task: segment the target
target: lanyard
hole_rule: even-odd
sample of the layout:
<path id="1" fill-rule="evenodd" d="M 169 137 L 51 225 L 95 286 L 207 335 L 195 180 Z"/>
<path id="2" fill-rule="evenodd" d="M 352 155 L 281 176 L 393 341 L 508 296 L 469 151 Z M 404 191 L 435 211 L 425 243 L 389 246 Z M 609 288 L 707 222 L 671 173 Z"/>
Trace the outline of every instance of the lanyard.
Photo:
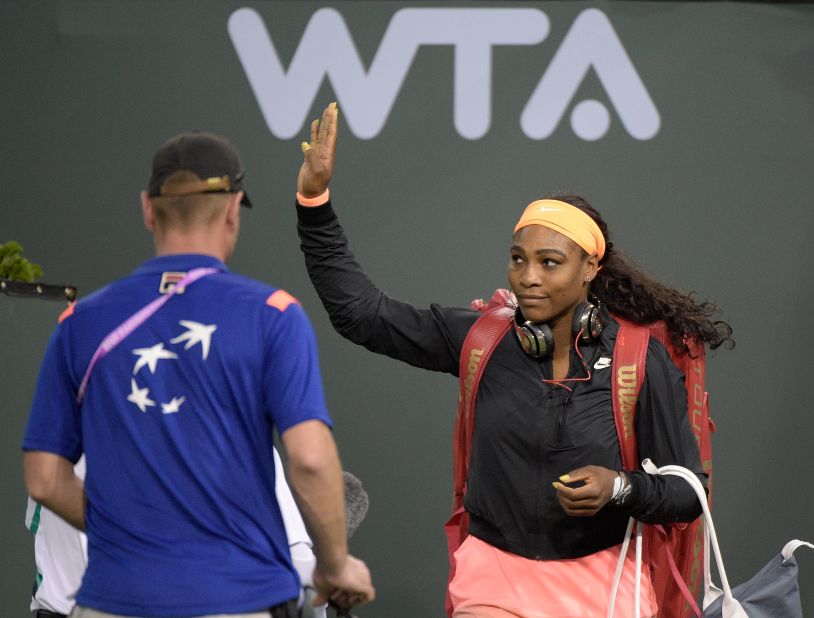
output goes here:
<path id="1" fill-rule="evenodd" d="M 217 272 L 217 268 L 203 267 L 191 270 L 174 286 L 165 294 L 163 294 L 143 307 L 123 322 L 103 339 L 92 357 L 79 387 L 76 400 L 77 406 L 81 406 L 91 374 L 98 361 L 108 354 L 136 329 L 140 326 L 159 309 L 174 295 L 185 287 L 201 278 Z"/>

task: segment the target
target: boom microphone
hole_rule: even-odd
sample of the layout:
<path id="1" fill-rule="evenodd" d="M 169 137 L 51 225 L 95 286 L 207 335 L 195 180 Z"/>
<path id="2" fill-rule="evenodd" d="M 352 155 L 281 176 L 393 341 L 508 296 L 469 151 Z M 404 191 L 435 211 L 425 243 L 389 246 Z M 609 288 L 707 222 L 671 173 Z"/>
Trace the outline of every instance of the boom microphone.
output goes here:
<path id="1" fill-rule="evenodd" d="M 348 471 L 343 470 L 347 537 L 351 537 L 365 517 L 369 507 L 369 498 L 361 483 L 360 479 Z M 349 608 L 342 607 L 330 601 L 329 604 L 336 612 L 337 618 L 356 618 L 351 612 Z"/>
<path id="2" fill-rule="evenodd" d="M 347 471 L 343 471 L 346 523 L 346 531 L 349 539 L 366 516 L 369 506 L 369 500 L 367 492 L 365 491 L 359 478 Z M 306 587 L 304 601 L 299 614 L 299 618 L 316 618 L 326 615 L 324 607 L 314 607 L 313 602 L 316 592 L 312 587 Z M 343 608 L 329 601 L 329 605 L 333 608 L 338 618 L 357 618 L 351 613 L 349 608 Z"/>
<path id="3" fill-rule="evenodd" d="M 369 500 L 367 492 L 363 489 L 362 482 L 356 476 L 347 471 L 343 471 L 347 537 L 351 537 L 365 517 L 369 507 Z"/>

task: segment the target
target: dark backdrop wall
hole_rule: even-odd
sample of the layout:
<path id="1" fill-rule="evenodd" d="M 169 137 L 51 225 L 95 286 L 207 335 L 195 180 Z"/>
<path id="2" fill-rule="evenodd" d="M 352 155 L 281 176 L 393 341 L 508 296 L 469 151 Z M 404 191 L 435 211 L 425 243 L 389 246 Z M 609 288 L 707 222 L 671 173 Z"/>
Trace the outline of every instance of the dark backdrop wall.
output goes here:
<path id="1" fill-rule="evenodd" d="M 380 599 L 357 613 L 364 617 L 441 616 L 446 567 L 442 530 L 450 495 L 450 438 L 456 399 L 455 379 L 416 370 L 356 348 L 334 334 L 305 275 L 296 237 L 293 197 L 306 125 L 331 99 L 340 102 L 342 131 L 333 196 L 358 257 L 381 288 L 416 304 L 463 304 L 503 286 L 512 225 L 527 202 L 548 191 L 569 189 L 585 195 L 605 214 L 617 242 L 658 278 L 716 301 L 735 330 L 737 348 L 712 355 L 708 367 L 715 435 L 715 515 L 731 581 L 744 581 L 793 537 L 814 540 L 810 322 L 814 175 L 814 5 L 676 2 L 564 2 L 482 3 L 150 1 L 51 0 L 0 4 L 2 150 L 0 242 L 16 238 L 44 268 L 47 282 L 76 284 L 82 295 L 128 272 L 152 253 L 151 240 L 141 225 L 138 193 L 146 184 L 151 154 L 166 137 L 186 129 L 204 128 L 229 135 L 243 152 L 254 210 L 247 213 L 233 269 L 282 287 L 303 300 L 317 331 L 328 398 L 345 467 L 362 478 L 371 497 L 370 515 L 352 540 L 352 550 L 371 564 Z M 25 502 L 19 446 L 42 352 L 61 307 L 56 303 L 0 297 L 0 375 L 2 410 L 0 485 L 0 616 L 25 616 L 33 573 L 32 542 L 23 525 Z M 805 607 L 814 612 L 814 554 L 799 552 Z"/>

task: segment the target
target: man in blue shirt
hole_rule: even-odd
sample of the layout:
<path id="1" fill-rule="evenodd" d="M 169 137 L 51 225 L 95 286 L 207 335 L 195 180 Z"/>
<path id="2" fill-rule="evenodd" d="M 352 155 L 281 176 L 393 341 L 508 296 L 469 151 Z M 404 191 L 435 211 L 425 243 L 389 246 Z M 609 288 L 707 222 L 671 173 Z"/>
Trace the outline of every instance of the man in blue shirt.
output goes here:
<path id="1" fill-rule="evenodd" d="M 46 351 L 23 443 L 26 487 L 32 497 L 87 533 L 89 562 L 72 617 L 102 616 L 176 617 L 216 615 L 293 617 L 300 589 L 275 493 L 272 433 L 278 431 L 288 452 L 289 479 L 312 538 L 317 559 L 314 581 L 322 595 L 351 605 L 372 600 L 374 592 L 366 565 L 347 553 L 341 469 L 323 396 L 313 331 L 298 301 L 284 291 L 229 272 L 225 265 L 237 242 L 241 204 L 251 205 L 242 187 L 243 171 L 237 152 L 225 138 L 194 131 L 171 138 L 156 152 L 148 191 L 141 194 L 145 226 L 153 233 L 158 254 L 131 274 L 73 305 L 64 313 Z M 207 276 L 185 286 L 113 348 L 99 343 L 193 269 L 209 268 Z M 74 475 L 73 465 L 84 451 L 87 469 L 84 483 Z"/>

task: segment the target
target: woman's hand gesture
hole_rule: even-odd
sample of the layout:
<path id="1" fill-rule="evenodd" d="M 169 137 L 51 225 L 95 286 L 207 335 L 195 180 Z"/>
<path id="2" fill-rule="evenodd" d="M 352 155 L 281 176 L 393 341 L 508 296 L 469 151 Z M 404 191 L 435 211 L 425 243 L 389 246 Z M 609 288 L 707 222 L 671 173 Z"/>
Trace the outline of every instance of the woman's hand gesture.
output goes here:
<path id="1" fill-rule="evenodd" d="M 325 192 L 332 176 L 335 158 L 338 124 L 338 105 L 334 102 L 325 107 L 321 121 L 315 119 L 311 124 L 311 142 L 302 142 L 301 147 L 304 155 L 304 159 L 298 176 L 297 191 L 306 198 L 318 197 Z"/>
<path id="2" fill-rule="evenodd" d="M 574 470 L 561 477 L 559 481 L 554 483 L 561 506 L 568 515 L 575 516 L 593 516 L 606 504 L 610 501 L 613 490 L 614 481 L 617 477 L 617 472 L 600 466 L 591 465 Z"/>

